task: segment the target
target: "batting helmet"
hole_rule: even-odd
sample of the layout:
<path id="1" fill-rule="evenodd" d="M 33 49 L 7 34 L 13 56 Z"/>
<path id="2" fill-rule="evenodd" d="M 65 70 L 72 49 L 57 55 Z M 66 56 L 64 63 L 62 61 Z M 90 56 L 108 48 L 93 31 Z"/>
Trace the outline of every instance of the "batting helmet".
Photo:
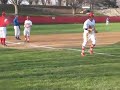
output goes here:
<path id="1" fill-rule="evenodd" d="M 91 12 L 87 15 L 90 17 L 94 17 L 94 13 L 92 12 Z"/>

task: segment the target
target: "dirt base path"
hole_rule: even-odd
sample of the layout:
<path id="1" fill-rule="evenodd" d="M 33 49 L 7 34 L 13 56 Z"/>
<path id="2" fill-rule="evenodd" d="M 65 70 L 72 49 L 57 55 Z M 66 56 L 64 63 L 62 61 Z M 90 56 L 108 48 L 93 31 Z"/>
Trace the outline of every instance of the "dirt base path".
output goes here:
<path id="1" fill-rule="evenodd" d="M 7 38 L 7 42 L 6 42 L 8 46 L 6 47 L 15 48 L 21 49 L 32 48 L 37 48 L 52 47 L 61 47 L 59 48 L 68 47 L 81 47 L 82 41 L 82 34 L 80 33 L 75 33 L 73 34 L 60 34 L 44 35 L 31 35 L 30 43 L 24 43 L 24 37 L 21 37 L 22 40 L 18 40 L 20 41 L 16 40 L 13 36 L 8 36 Z M 112 44 L 119 42 L 120 42 L 120 32 L 107 32 L 103 33 L 97 33 L 96 36 L 97 42 L 97 46 L 107 45 Z M 89 42 L 88 45 L 90 44 Z"/>

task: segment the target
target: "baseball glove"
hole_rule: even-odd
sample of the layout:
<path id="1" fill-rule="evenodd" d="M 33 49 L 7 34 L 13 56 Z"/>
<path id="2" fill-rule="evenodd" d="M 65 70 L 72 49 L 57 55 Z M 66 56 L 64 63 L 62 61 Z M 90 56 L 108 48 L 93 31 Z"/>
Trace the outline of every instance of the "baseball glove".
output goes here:
<path id="1" fill-rule="evenodd" d="M 96 30 L 93 32 L 98 33 L 98 31 Z"/>
<path id="2" fill-rule="evenodd" d="M 88 29 L 89 33 L 92 32 L 93 29 L 90 25 Z"/>

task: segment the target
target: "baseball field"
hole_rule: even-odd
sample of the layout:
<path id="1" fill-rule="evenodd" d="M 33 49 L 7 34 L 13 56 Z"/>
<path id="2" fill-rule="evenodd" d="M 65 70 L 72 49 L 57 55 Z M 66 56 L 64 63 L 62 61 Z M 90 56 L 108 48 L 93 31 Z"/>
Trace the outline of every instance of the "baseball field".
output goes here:
<path id="1" fill-rule="evenodd" d="M 24 43 L 23 30 L 23 26 L 21 26 L 21 39 L 23 40 L 17 41 L 14 37 L 14 33 L 13 26 L 8 26 L 7 42 L 6 40 L 6 42 L 8 46 L 4 48 L 1 44 L 0 47 L 0 90 L 120 90 L 120 27 L 119 29 L 120 23 L 112 23 L 108 26 L 105 25 L 105 23 L 99 23 L 95 25 L 98 32 L 99 33 L 96 33 L 97 42 L 96 46 L 94 50 L 94 55 L 90 55 L 88 52 L 90 42 L 88 43 L 86 51 L 86 55 L 85 57 L 81 57 L 80 53 L 81 51 L 82 35 L 83 30 L 82 27 L 83 24 L 66 24 L 38 25 L 33 25 L 31 32 L 30 43 Z"/>

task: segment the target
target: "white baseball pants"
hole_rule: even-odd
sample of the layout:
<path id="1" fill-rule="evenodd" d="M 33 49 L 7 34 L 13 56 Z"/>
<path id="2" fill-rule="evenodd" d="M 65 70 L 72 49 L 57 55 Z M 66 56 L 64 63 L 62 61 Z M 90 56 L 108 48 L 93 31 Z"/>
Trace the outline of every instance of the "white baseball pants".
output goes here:
<path id="1" fill-rule="evenodd" d="M 87 42 L 90 40 L 91 40 L 93 45 L 97 44 L 96 43 L 96 39 L 94 31 L 90 32 L 90 33 L 86 30 L 84 30 L 83 37 L 83 41 L 82 46 L 85 47 L 86 47 Z"/>

